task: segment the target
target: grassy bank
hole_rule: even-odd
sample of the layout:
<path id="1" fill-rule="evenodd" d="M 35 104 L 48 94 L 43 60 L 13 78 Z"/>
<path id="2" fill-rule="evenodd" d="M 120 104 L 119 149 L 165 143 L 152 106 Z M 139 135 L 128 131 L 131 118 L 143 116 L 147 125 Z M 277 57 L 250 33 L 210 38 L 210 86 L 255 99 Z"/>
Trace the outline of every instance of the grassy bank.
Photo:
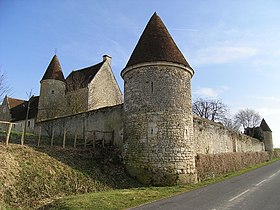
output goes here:
<path id="1" fill-rule="evenodd" d="M 128 189 L 118 190 L 111 190 L 103 192 L 91 193 L 75 196 L 66 197 L 58 200 L 49 205 L 47 209 L 67 209 L 71 210 L 78 209 L 112 209 L 125 209 L 137 206 L 141 204 L 168 197 L 195 189 L 230 178 L 230 177 L 237 176 L 257 168 L 264 166 L 280 159 L 278 158 L 271 161 L 259 164 L 253 167 L 241 170 L 237 172 L 229 173 L 225 175 L 216 178 L 201 182 L 195 185 L 188 185 L 168 187 L 145 187 Z"/>
<path id="2" fill-rule="evenodd" d="M 13 144 L 6 146 L 0 143 L 0 204 L 15 207 L 21 207 L 25 209 L 30 209 L 39 207 L 56 199 L 64 196 L 92 192 L 96 192 L 115 189 L 136 187 L 140 186 L 137 182 L 126 175 L 123 167 L 116 155 L 117 151 L 113 150 L 101 150 L 93 152 L 93 150 L 63 149 L 59 147 L 49 148 L 51 147 L 39 148 L 24 146 Z"/>

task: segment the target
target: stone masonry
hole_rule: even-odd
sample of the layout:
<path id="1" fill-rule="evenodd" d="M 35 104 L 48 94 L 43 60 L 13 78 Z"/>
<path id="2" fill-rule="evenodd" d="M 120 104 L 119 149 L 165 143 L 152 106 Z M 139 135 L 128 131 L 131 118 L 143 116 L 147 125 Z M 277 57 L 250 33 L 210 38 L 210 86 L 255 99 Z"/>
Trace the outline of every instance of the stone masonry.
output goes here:
<path id="1" fill-rule="evenodd" d="M 122 74 L 125 82 L 124 135 L 124 159 L 126 167 L 130 174 L 136 177 L 142 182 L 157 185 L 170 185 L 178 183 L 183 183 L 196 182 L 196 175 L 193 145 L 193 132 L 190 81 L 193 71 L 183 66 L 164 62 L 157 62 L 125 69 Z"/>

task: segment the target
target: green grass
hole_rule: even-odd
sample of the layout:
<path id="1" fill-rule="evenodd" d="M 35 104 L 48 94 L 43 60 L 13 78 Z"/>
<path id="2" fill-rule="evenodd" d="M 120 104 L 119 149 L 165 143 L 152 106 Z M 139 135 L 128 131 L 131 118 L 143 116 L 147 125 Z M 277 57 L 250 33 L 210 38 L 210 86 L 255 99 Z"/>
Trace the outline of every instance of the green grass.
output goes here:
<path id="1" fill-rule="evenodd" d="M 229 173 L 223 176 L 201 182 L 197 184 L 191 184 L 178 186 L 168 187 L 145 187 L 128 189 L 116 190 L 112 190 L 103 192 L 91 193 L 75 196 L 71 196 L 59 199 L 48 206 L 51 209 L 67 209 L 71 210 L 78 209 L 109 209 L 113 210 L 116 209 L 125 209 L 137 206 L 146 203 L 161 199 L 179 194 L 185 192 L 196 189 L 215 183 L 225 180 L 232 177 L 237 176 L 255 169 L 269 164 L 278 160 L 280 160 L 280 157 L 271 161 L 259 164 L 253 167 L 248 168 L 235 172 Z"/>
<path id="2" fill-rule="evenodd" d="M 0 153 L 1 157 L 4 161 L 0 161 L 0 210 L 5 209 L 9 209 L 8 206 L 16 207 L 26 209 L 33 209 L 44 205 L 60 197 L 90 192 L 95 192 L 114 189 L 136 187 L 141 185 L 125 174 L 123 166 L 109 154 L 109 151 L 103 150 L 98 154 L 90 150 L 64 149 L 58 147 L 36 148 L 12 144 L 8 146 L 0 144 Z"/>

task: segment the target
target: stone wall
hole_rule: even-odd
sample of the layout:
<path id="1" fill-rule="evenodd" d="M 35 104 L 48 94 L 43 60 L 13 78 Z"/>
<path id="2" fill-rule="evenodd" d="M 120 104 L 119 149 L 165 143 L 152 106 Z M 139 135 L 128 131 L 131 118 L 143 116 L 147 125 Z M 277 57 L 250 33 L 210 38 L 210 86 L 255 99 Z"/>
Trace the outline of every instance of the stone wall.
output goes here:
<path id="1" fill-rule="evenodd" d="M 9 107 L 8 103 L 8 99 L 9 98 L 5 97 L 1 105 L 0 106 L 0 121 L 9 121 L 11 120 L 11 116 Z"/>
<path id="2" fill-rule="evenodd" d="M 126 167 L 130 174 L 139 180 L 144 183 L 156 185 L 172 185 L 178 183 L 196 182 L 196 178 L 195 163 L 193 145 L 193 128 L 190 81 L 192 74 L 186 67 L 170 63 L 158 62 L 136 65 L 123 71 L 122 75 L 124 79 L 125 100 L 124 119 L 124 159 Z"/>
<path id="3" fill-rule="evenodd" d="M 22 121 L 16 121 L 14 125 L 13 123 L 12 130 L 12 131 L 21 132 L 23 131 L 24 123 L 25 125 L 25 120 L 20 120 Z M 35 120 L 33 117 L 32 119 L 28 119 L 27 122 L 26 128 L 26 132 L 31 133 L 33 133 L 34 132 Z"/>
<path id="4" fill-rule="evenodd" d="M 110 65 L 109 58 L 107 56 L 107 59 L 102 66 L 88 86 L 88 110 L 98 109 L 102 107 L 108 106 L 112 106 L 120 104 L 123 102 L 123 97 L 115 78 L 112 72 Z"/>
<path id="5" fill-rule="evenodd" d="M 107 107 L 74 115 L 57 118 L 57 119 L 42 121 L 36 124 L 35 132 L 38 134 L 40 126 L 43 135 L 52 135 L 52 129 L 54 129 L 55 136 L 62 136 L 65 128 L 67 133 L 67 138 L 74 139 L 75 133 L 77 133 L 77 139 L 86 139 L 89 141 L 95 139 L 99 140 L 104 139 L 106 143 L 111 143 L 117 146 L 122 146 L 123 108 L 122 104 L 117 106 Z M 112 140 L 114 142 L 108 142 Z M 94 137 L 93 135 L 97 135 Z M 110 133 L 103 133 L 108 132 Z"/>
<path id="6" fill-rule="evenodd" d="M 70 91 L 66 92 L 66 97 L 67 101 L 66 102 L 68 106 L 66 106 L 65 114 L 66 112 L 68 116 L 69 115 L 78 113 L 88 111 L 88 89 L 86 86 L 85 88 L 81 88 L 74 91 Z"/>
<path id="7" fill-rule="evenodd" d="M 264 151 L 264 144 L 258 140 L 237 132 L 228 130 L 222 125 L 194 115 L 194 144 L 196 153 L 205 154 L 213 154 L 231 152 L 245 152 Z"/>
<path id="8" fill-rule="evenodd" d="M 37 121 L 38 120 L 42 120 L 51 119 L 55 117 L 63 115 L 63 114 L 65 110 L 65 91 L 66 89 L 65 82 L 59 80 L 51 79 L 47 79 L 41 81 L 39 102 L 38 107 Z"/>

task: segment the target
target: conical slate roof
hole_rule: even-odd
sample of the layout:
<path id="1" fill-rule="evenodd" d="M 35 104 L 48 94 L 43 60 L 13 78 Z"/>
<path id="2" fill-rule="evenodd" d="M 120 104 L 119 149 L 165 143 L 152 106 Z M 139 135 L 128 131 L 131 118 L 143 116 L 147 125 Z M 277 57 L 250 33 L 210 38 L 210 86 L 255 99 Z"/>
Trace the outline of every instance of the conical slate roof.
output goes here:
<path id="1" fill-rule="evenodd" d="M 143 32 L 129 60 L 126 66 L 127 67 L 137 64 L 144 63 L 144 62 L 163 61 L 171 62 L 181 64 L 185 66 L 191 68 L 174 41 L 168 31 L 164 24 L 158 15 L 154 13 Z"/>
<path id="2" fill-rule="evenodd" d="M 41 81 L 44 80 L 49 79 L 53 79 L 62 81 L 66 81 L 65 80 L 60 64 L 57 56 L 55 55 L 54 55 L 44 75 Z"/>
<path id="3" fill-rule="evenodd" d="M 273 132 L 271 130 L 264 119 L 262 119 L 260 126 L 261 127 L 263 131 L 268 131 Z"/>

